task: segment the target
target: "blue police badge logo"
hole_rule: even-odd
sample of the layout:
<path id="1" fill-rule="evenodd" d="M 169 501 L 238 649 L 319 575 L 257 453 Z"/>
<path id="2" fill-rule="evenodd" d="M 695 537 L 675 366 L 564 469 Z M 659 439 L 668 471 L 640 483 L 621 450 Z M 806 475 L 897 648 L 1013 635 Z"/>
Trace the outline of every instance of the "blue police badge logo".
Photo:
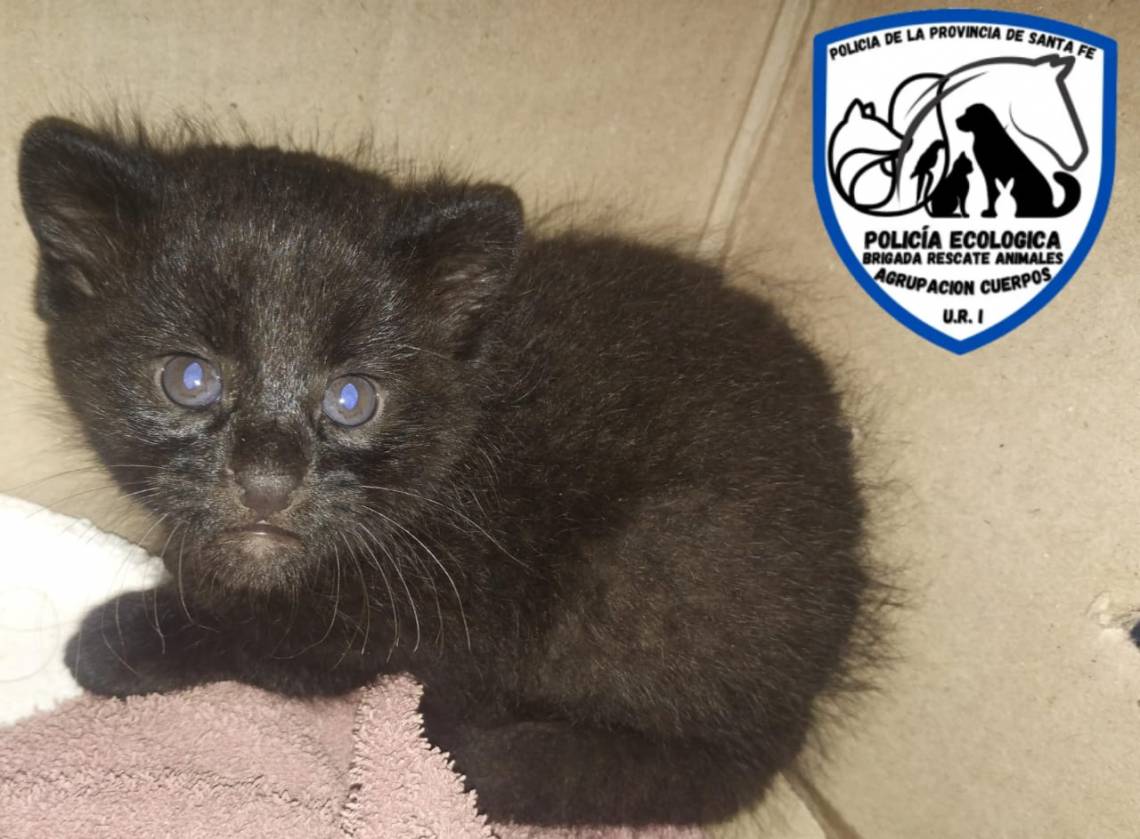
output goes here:
<path id="1" fill-rule="evenodd" d="M 1074 274 L 1094 242 L 1108 207 L 1114 165 L 1116 43 L 1103 35 L 1047 18 L 987 10 L 938 10 L 898 14 L 857 22 L 818 34 L 814 46 L 814 184 L 825 225 L 838 252 L 861 285 L 887 312 L 919 335 L 955 353 L 967 353 L 1006 334 L 1046 305 Z"/>

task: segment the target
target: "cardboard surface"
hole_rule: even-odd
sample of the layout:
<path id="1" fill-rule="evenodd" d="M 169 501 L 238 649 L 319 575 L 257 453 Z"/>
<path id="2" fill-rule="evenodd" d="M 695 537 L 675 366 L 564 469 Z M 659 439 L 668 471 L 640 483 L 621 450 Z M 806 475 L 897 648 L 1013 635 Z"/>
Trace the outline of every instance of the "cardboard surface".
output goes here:
<path id="1" fill-rule="evenodd" d="M 926 343 L 900 326 L 865 295 L 838 260 L 820 222 L 810 179 L 810 35 L 834 25 L 915 5 L 878 2 L 557 2 L 101 3 L 4 1 L 0 31 L 0 68 L 7 87 L 0 104 L 0 363 L 0 488 L 138 537 L 148 522 L 108 495 L 99 473 L 70 471 L 88 462 L 70 438 L 42 369 L 39 326 L 31 313 L 32 242 L 19 210 L 13 170 L 19 134 L 35 116 L 105 108 L 112 100 L 159 121 L 176 111 L 216 118 L 227 132 L 243 119 L 256 135 L 349 146 L 370 127 L 380 148 L 431 163 L 438 161 L 515 184 L 532 207 L 572 200 L 640 222 L 701 232 L 710 255 L 728 243 L 731 260 L 773 279 L 744 281 L 784 302 L 799 325 L 837 362 L 861 412 L 871 473 L 889 484 L 876 508 L 880 550 L 901 572 L 913 603 L 897 620 L 898 664 L 847 732 L 832 740 L 827 762 L 812 762 L 803 794 L 832 837 L 1130 837 L 1136 835 L 1140 658 L 1119 627 L 1140 602 L 1137 454 L 1140 448 L 1136 266 L 1137 63 L 1129 47 L 1140 35 L 1140 6 L 1110 1 L 992 4 L 1070 21 L 1112 36 L 1121 44 L 1117 176 L 1108 220 L 1084 267 L 1051 305 L 1010 335 L 962 359 Z M 804 811 L 787 818 L 786 835 L 820 835 Z M 780 835 L 778 828 L 742 818 L 731 835 Z"/>
<path id="2" fill-rule="evenodd" d="M 1140 604 L 1136 556 L 1140 406 L 1131 393 L 1140 344 L 1134 270 L 1140 252 L 1134 232 L 1140 208 L 1136 193 L 1138 64 L 1130 47 L 1140 35 L 1140 8 L 1132 3 L 1001 3 L 1006 8 L 1064 19 L 1115 37 L 1120 47 L 1117 176 L 1107 221 L 1085 265 L 1049 306 L 997 343 L 960 358 L 918 338 L 887 315 L 859 287 L 835 254 L 821 223 L 810 179 L 811 52 L 806 38 L 776 110 L 777 119 L 733 228 L 738 258 L 759 254 L 756 267 L 779 280 L 775 290 L 807 332 L 836 360 L 867 417 L 867 451 L 874 476 L 891 484 L 878 504 L 880 553 L 899 568 L 913 603 L 896 621 L 899 662 L 854 727 L 854 736 L 837 739 L 816 781 L 821 792 L 859 837 L 1123 837 L 1136 835 L 1140 796 L 1132 779 L 1140 765 L 1140 651 L 1128 642 L 1119 626 Z M 816 4 L 808 34 L 905 6 L 868 2 Z"/>

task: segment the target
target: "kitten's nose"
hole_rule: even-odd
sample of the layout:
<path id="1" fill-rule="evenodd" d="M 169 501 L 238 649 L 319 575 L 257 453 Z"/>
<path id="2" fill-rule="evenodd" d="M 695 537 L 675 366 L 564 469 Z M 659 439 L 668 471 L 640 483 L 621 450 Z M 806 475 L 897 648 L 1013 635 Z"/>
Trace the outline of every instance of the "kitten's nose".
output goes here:
<path id="1" fill-rule="evenodd" d="M 242 503 L 263 519 L 288 508 L 292 495 L 299 485 L 301 481 L 293 475 L 282 472 L 273 472 L 251 469 L 237 473 L 236 480 L 242 490 Z"/>
<path id="2" fill-rule="evenodd" d="M 296 425 L 277 420 L 263 422 L 247 421 L 236 426 L 234 446 L 226 472 L 240 488 L 242 504 L 264 519 L 288 508 L 295 493 L 301 485 L 307 469 L 307 450 L 304 436 Z"/>

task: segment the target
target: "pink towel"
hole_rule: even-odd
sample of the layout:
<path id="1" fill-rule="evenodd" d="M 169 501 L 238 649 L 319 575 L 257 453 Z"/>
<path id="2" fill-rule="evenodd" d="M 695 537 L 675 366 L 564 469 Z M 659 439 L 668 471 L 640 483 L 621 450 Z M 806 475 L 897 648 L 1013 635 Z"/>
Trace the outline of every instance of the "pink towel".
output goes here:
<path id="1" fill-rule="evenodd" d="M 84 697 L 0 731 L 0 834 L 6 839 L 114 839 L 170 837 L 181 839 L 399 839 L 405 837 L 452 839 L 556 839 L 569 836 L 614 839 L 621 837 L 697 837 L 700 831 L 675 829 L 563 831 L 487 824 L 446 757 L 424 739 L 417 707 L 421 690 L 412 679 L 389 677 L 342 699 L 295 701 L 235 683 L 219 683 L 176 694 L 137 697 L 122 701 Z"/>

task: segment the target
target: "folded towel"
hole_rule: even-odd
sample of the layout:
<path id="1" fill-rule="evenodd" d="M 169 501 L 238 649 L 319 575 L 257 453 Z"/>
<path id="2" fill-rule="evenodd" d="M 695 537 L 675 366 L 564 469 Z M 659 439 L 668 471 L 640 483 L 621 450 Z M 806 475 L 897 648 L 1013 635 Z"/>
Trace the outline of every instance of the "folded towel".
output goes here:
<path id="1" fill-rule="evenodd" d="M 176 693 L 112 700 L 84 697 L 0 731 L 0 809 L 4 839 L 87 839 L 145 837 L 272 839 L 388 839 L 392 837 L 439 837 L 443 839 L 532 839 L 577 836 L 607 838 L 646 836 L 697 837 L 700 832 L 678 829 L 602 829 L 575 832 L 488 824 L 477 812 L 477 795 L 464 791 L 461 777 L 451 770 L 447 757 L 424 740 L 417 706 L 421 689 L 410 677 L 394 675 L 344 698 L 305 701 L 285 698 L 229 681 Z"/>
<path id="2" fill-rule="evenodd" d="M 4 839 L 119 839 L 165 837 L 216 839 L 399 839 L 403 837 L 550 839 L 571 835 L 610 839 L 640 836 L 696 837 L 700 832 L 676 829 L 564 831 L 487 824 L 445 755 L 424 740 L 418 709 L 420 687 L 408 676 L 386 677 L 343 698 L 312 700 L 289 699 L 234 682 L 219 683 L 170 694 L 117 699 L 74 697 L 49 713 L 28 714 L 79 692 L 61 664 L 61 647 L 86 609 L 118 591 L 151 582 L 159 572 L 140 549 L 88 525 L 21 501 L 0 497 L 0 530 L 6 562 L 0 592 L 0 683 L 0 721 L 28 717 L 0 731 L 0 836 Z"/>

